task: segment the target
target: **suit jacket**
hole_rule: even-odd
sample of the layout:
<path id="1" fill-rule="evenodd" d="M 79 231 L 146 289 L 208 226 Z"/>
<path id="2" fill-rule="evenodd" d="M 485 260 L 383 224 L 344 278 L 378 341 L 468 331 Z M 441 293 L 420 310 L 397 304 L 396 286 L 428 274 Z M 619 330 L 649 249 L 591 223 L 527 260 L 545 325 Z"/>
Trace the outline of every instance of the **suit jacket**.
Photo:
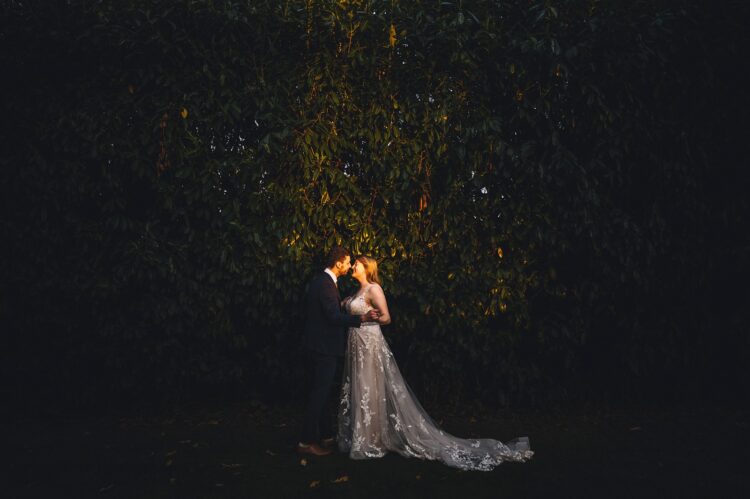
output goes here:
<path id="1" fill-rule="evenodd" d="M 340 298 L 337 287 L 332 278 L 326 272 L 320 272 L 313 277 L 309 284 L 306 299 L 306 314 L 304 330 L 305 345 L 308 349 L 319 353 L 333 355 L 344 355 L 346 340 L 346 327 L 359 327 L 361 323 L 359 315 L 350 315 L 341 311 Z"/>

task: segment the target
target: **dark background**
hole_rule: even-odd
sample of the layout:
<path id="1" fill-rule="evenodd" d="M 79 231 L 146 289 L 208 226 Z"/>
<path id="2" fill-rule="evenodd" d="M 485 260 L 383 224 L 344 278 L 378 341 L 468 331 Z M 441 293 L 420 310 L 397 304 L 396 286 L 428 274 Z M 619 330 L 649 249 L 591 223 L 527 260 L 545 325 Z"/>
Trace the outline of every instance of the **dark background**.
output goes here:
<path id="1" fill-rule="evenodd" d="M 741 2 L 653 1 L 516 2 L 197 2 L 157 5 L 150 2 L 3 2 L 0 30 L 2 81 L 0 318 L 6 410 L 32 413 L 208 400 L 257 400 L 280 406 L 305 395 L 300 346 L 304 285 L 328 248 L 337 243 L 377 258 L 394 322 L 384 330 L 406 379 L 428 405 L 532 408 L 584 405 L 740 405 L 747 391 L 748 251 L 746 31 L 747 7 Z"/>

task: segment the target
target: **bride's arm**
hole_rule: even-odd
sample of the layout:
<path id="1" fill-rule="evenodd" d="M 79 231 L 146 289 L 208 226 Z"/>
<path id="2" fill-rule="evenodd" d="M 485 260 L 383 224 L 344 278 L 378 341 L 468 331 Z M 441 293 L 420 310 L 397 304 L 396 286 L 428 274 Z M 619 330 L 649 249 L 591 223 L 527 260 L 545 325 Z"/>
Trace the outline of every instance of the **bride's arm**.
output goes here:
<path id="1" fill-rule="evenodd" d="M 379 285 L 375 284 L 367 290 L 369 292 L 371 305 L 379 311 L 379 315 L 377 322 L 382 325 L 390 324 L 391 320 L 385 296 L 383 290 Z"/>

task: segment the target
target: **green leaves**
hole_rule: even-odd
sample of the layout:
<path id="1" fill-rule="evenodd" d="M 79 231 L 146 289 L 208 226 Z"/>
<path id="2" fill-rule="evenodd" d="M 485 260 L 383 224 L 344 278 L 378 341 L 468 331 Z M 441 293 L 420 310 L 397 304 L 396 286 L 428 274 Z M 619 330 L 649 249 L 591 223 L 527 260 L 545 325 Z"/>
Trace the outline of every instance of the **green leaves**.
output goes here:
<path id="1" fill-rule="evenodd" d="M 597 330 L 633 331 L 653 306 L 691 291 L 678 270 L 666 273 L 653 267 L 677 250 L 686 265 L 700 257 L 705 240 L 680 222 L 705 210 L 687 143 L 701 134 L 695 125 L 676 140 L 675 127 L 689 119 L 675 113 L 696 99 L 666 96 L 689 81 L 704 89 L 706 73 L 672 63 L 665 53 L 682 53 L 682 15 L 650 3 L 590 13 L 590 5 L 440 3 L 370 2 L 365 9 L 350 3 L 192 2 L 162 10 L 138 0 L 128 8 L 74 3 L 62 14 L 68 31 L 60 31 L 56 14 L 39 17 L 26 10 L 7 36 L 14 49 L 5 55 L 18 100 L 8 105 L 23 152 L 15 158 L 25 167 L 7 183 L 15 217 L 6 230 L 34 241 L 32 249 L 14 246 L 23 261 L 13 271 L 13 281 L 29 283 L 29 294 L 53 302 L 55 292 L 71 298 L 70 310 L 92 310 L 85 319 L 58 310 L 53 320 L 81 331 L 77 345 L 96 338 L 96 349 L 123 385 L 140 385 L 166 370 L 160 391 L 196 383 L 275 383 L 295 389 L 294 352 L 300 342 L 303 287 L 328 247 L 340 243 L 379 260 L 395 321 L 387 333 L 397 351 L 410 353 L 407 374 L 433 373 L 423 380 L 425 391 L 471 388 L 481 397 L 558 389 L 543 384 L 558 377 L 557 367 L 573 375 L 585 371 L 589 341 L 609 344 Z M 606 354 L 639 372 L 649 371 L 639 356 L 649 342 L 622 334 Z M 22 62 L 43 55 L 39 78 Z M 154 169 L 162 150 L 169 167 Z M 81 52 L 97 64 L 81 65 Z"/>

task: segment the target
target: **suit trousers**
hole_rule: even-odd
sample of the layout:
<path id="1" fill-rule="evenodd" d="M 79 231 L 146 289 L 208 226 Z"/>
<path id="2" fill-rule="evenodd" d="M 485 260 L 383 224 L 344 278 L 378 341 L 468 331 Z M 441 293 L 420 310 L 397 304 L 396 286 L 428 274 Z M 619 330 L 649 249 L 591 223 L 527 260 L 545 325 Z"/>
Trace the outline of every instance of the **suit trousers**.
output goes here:
<path id="1" fill-rule="evenodd" d="M 334 384 L 334 379 L 340 363 L 340 356 L 307 351 L 308 371 L 313 374 L 311 381 L 312 385 L 309 391 L 309 395 L 302 428 L 301 441 L 305 443 L 319 443 L 321 438 L 335 436 L 331 422 L 331 413 L 330 406 L 331 394 Z"/>

